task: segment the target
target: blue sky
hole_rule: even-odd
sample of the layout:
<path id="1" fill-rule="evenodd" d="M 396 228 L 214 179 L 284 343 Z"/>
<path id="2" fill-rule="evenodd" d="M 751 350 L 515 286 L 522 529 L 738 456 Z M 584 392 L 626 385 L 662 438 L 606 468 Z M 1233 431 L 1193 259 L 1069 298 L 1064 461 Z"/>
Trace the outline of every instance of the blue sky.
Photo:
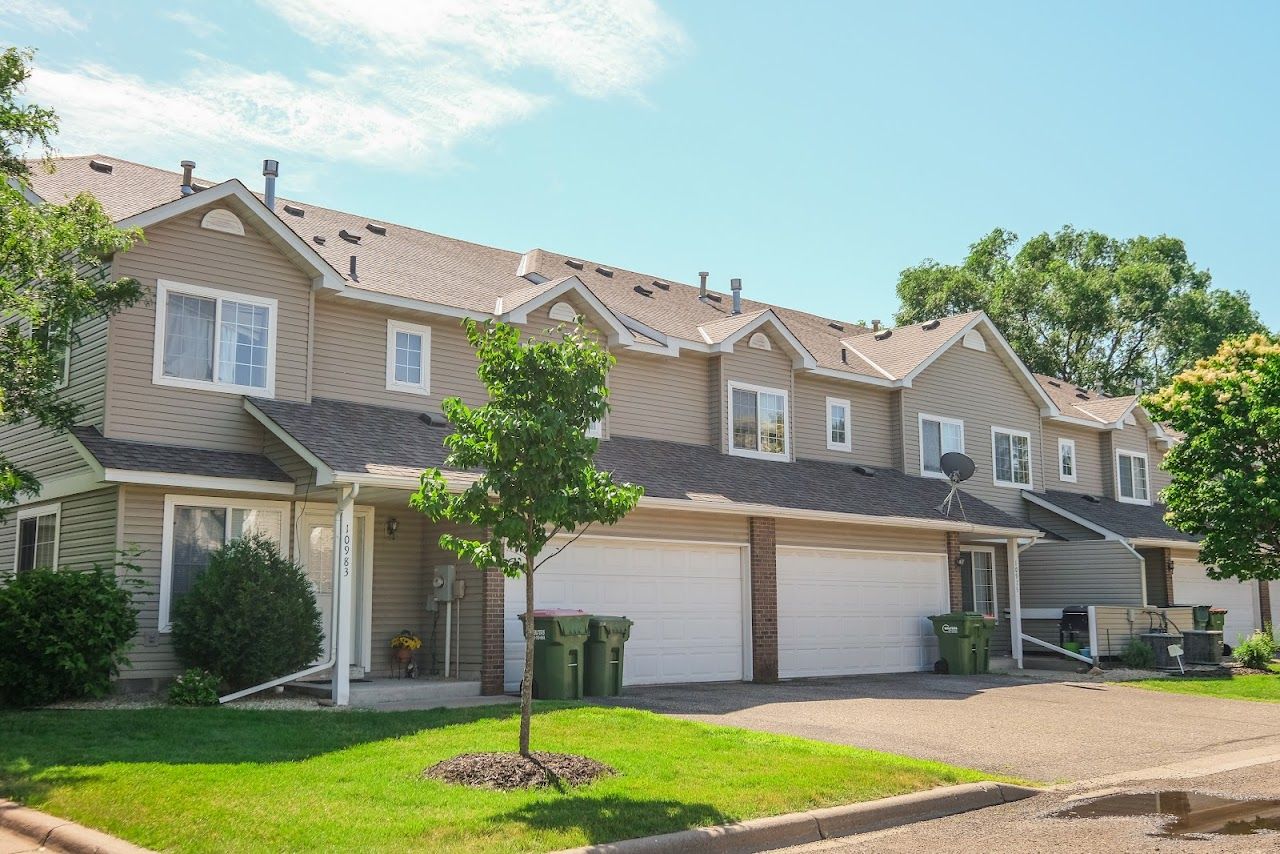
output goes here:
<path id="1" fill-rule="evenodd" d="M 39 72 L 28 93 L 64 116 L 63 153 L 99 152 L 174 168 L 189 157 L 207 178 L 241 177 L 256 186 L 263 157 L 282 160 L 281 194 L 505 248 L 544 247 L 688 282 L 707 269 L 717 287 L 741 276 L 748 295 L 850 320 L 892 317 L 898 271 L 927 257 L 958 262 L 971 242 L 996 225 L 1027 235 L 1068 223 L 1121 236 L 1166 233 L 1181 237 L 1218 286 L 1249 291 L 1269 326 L 1280 327 L 1273 248 L 1280 197 L 1280 112 L 1276 110 L 1280 5 L 1263 3 L 944 3 L 583 2 L 471 0 L 381 4 L 372 0 L 76 3 L 71 0 L 2 0 L 0 40 L 39 48 Z"/>

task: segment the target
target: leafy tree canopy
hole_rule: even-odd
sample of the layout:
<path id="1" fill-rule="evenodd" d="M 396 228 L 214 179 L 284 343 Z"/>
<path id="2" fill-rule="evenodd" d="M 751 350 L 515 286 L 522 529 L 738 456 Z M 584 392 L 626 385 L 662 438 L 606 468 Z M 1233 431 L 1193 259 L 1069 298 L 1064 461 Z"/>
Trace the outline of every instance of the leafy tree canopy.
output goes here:
<path id="1" fill-rule="evenodd" d="M 59 392 L 65 380 L 66 351 L 76 342 L 80 322 L 111 313 L 137 300 L 140 292 L 136 280 L 111 277 L 107 260 L 116 253 L 129 249 L 141 232 L 117 229 L 93 197 L 82 193 L 64 204 L 32 203 L 25 188 L 30 169 L 22 156 L 29 148 L 40 148 L 47 157 L 58 120 L 51 109 L 19 103 L 18 98 L 30 72 L 31 53 L 8 47 L 0 53 L 0 325 L 0 424 L 9 425 L 32 420 L 48 428 L 65 429 L 74 423 L 80 406 Z M 40 486 L 35 475 L 0 453 L 0 514 L 23 494 L 34 494 Z"/>
<path id="2" fill-rule="evenodd" d="M 1171 384 L 1143 400 L 1151 415 L 1185 435 L 1165 456 L 1163 465 L 1171 473 L 1171 485 L 1162 492 L 1170 523 L 1182 531 L 1202 536 L 1201 557 L 1212 576 L 1245 579 L 1280 579 L 1280 342 L 1264 334 L 1224 342 L 1217 352 L 1175 377 Z"/>
<path id="3" fill-rule="evenodd" d="M 1210 274 L 1191 263 L 1182 240 L 1166 236 L 1119 239 L 1066 226 L 1054 234 L 1039 233 L 1018 247 L 1018 235 L 997 228 L 973 244 L 961 265 L 942 264 L 930 259 L 902 272 L 896 289 L 902 305 L 896 319 L 900 325 L 952 314 L 984 309 L 1031 370 L 1116 394 L 1130 394 L 1138 384 L 1155 389 L 1211 352 L 1227 337 L 1265 331 L 1245 293 L 1212 288 Z"/>
<path id="4" fill-rule="evenodd" d="M 480 324 L 468 319 L 465 324 L 467 336 L 479 359 L 478 375 L 488 392 L 488 402 L 473 409 L 458 398 L 447 398 L 442 405 L 454 432 L 445 439 L 447 469 L 477 472 L 476 480 L 461 492 L 452 492 L 440 470 L 425 471 L 410 504 L 434 520 L 456 523 L 461 531 L 481 531 L 482 539 L 451 532 L 440 536 L 441 546 L 481 569 L 501 569 L 507 576 L 525 578 L 527 614 L 534 609 L 533 582 L 540 555 L 552 538 L 563 532 L 580 532 L 593 523 L 613 524 L 635 507 L 643 491 L 639 486 L 615 483 L 610 472 L 597 470 L 593 460 L 599 441 L 586 435 L 591 425 L 603 418 L 607 408 L 607 376 L 615 358 L 579 325 L 544 338 L 521 341 L 519 329 L 499 322 Z M 529 756 L 529 725 L 532 697 L 533 625 L 525 620 L 526 653 L 522 691 L 521 753 Z"/>

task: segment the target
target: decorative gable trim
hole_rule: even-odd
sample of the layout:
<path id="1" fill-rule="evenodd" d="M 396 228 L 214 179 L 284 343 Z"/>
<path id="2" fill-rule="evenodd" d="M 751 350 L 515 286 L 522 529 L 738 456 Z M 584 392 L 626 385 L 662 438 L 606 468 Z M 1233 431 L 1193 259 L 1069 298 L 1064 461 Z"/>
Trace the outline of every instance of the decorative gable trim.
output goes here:
<path id="1" fill-rule="evenodd" d="M 547 304 L 559 301 L 563 297 L 571 293 L 576 295 L 586 302 L 590 308 L 600 316 L 609 330 L 608 343 L 612 345 L 632 345 L 635 339 L 631 332 L 616 314 L 601 302 L 577 276 L 569 276 L 518 306 L 511 308 L 502 305 L 502 319 L 512 323 L 527 323 L 530 313 Z"/>
<path id="2" fill-rule="evenodd" d="M 767 324 L 771 326 L 784 340 L 793 351 L 795 366 L 812 370 L 817 367 L 816 359 L 775 313 L 771 308 L 764 311 L 757 317 L 736 330 L 718 343 L 709 346 L 711 352 L 732 353 L 734 346 L 737 342 L 749 337 Z"/>

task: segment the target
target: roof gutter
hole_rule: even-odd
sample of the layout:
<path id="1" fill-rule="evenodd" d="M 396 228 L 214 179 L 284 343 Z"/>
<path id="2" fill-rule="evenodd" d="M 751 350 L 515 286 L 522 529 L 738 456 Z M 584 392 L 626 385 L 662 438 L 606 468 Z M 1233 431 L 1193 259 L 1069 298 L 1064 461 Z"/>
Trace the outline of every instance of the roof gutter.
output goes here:
<path id="1" fill-rule="evenodd" d="M 1159 538 L 1135 538 L 1129 541 L 1135 548 L 1159 548 L 1182 549 L 1194 550 L 1198 552 L 1200 548 L 1200 542 L 1180 540 Z"/>

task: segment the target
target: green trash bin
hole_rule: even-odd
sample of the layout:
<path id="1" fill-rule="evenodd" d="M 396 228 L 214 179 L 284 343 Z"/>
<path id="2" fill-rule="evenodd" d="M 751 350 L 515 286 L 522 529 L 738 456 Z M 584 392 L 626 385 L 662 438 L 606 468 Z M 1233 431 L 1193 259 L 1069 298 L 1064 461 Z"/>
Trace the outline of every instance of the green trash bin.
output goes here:
<path id="1" fill-rule="evenodd" d="M 1193 622 L 1193 630 L 1198 631 L 1207 631 L 1210 618 L 1210 606 L 1206 605 L 1197 605 L 1192 606 Z"/>
<path id="2" fill-rule="evenodd" d="M 1215 608 L 1211 608 L 1208 613 L 1208 619 L 1207 630 L 1212 631 L 1224 631 L 1225 625 L 1225 619 L 1228 612 L 1227 609 Z"/>
<path id="3" fill-rule="evenodd" d="M 589 633 L 585 648 L 585 670 L 583 678 L 583 692 L 585 696 L 619 696 L 622 689 L 625 644 L 628 639 L 633 622 L 626 617 L 594 615 L 589 619 Z"/>
<path id="4" fill-rule="evenodd" d="M 583 695 L 583 668 L 584 646 L 589 630 L 589 615 L 579 610 L 534 610 L 534 664 L 533 695 L 535 699 L 580 699 Z M 527 617 L 522 614 L 521 621 Z"/>
<path id="5" fill-rule="evenodd" d="M 988 653 L 990 631 L 987 618 L 981 614 L 970 612 L 953 612 L 930 617 L 935 633 L 938 638 L 940 654 L 947 667 L 947 672 L 954 675 L 967 675 L 986 672 L 989 664 Z M 994 627 L 994 620 L 989 624 Z"/>

